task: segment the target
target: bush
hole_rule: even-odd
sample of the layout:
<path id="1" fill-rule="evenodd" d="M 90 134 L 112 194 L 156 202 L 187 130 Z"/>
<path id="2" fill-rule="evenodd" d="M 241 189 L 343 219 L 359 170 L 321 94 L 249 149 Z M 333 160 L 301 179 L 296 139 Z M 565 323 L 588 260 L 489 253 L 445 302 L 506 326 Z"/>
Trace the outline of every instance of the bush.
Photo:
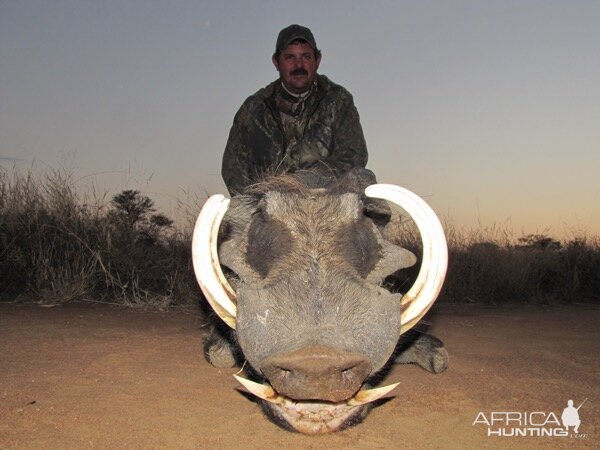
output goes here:
<path id="1" fill-rule="evenodd" d="M 46 303 L 58 303 L 73 300 L 89 300 L 136 305 L 154 304 L 159 306 L 195 302 L 200 296 L 191 265 L 190 236 L 172 228 L 172 220 L 161 214 L 155 214 L 153 201 L 138 191 L 127 190 L 115 195 L 109 205 L 97 201 L 84 205 L 76 194 L 69 176 L 59 172 L 52 172 L 39 181 L 30 175 L 0 173 L 0 298 L 7 299 L 24 296 Z"/>
<path id="2" fill-rule="evenodd" d="M 591 242 L 578 238 L 565 244 L 544 235 L 531 235 L 517 240 L 517 245 L 506 242 L 502 244 L 492 241 L 481 240 L 469 241 L 463 238 L 461 245 L 450 241 L 449 250 L 449 263 L 448 274 L 440 297 L 452 301 L 465 302 L 543 304 L 554 303 L 594 302 L 600 300 L 600 246 L 598 241 Z"/>

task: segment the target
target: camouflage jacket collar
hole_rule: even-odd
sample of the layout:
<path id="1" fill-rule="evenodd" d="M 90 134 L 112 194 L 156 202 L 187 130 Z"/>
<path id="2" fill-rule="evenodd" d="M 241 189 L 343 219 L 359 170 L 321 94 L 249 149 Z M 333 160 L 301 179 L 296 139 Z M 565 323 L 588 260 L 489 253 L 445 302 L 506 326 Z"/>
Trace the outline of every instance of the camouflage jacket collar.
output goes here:
<path id="1" fill-rule="evenodd" d="M 280 79 L 278 79 L 266 86 L 261 93 L 266 103 L 274 114 L 278 116 L 278 109 L 275 97 L 276 95 Z M 311 115 L 317 107 L 321 100 L 326 94 L 330 87 L 330 81 L 326 76 L 317 74 L 316 82 L 316 88 L 315 92 L 311 94 L 317 96 L 313 103 L 313 107 L 309 114 Z"/>

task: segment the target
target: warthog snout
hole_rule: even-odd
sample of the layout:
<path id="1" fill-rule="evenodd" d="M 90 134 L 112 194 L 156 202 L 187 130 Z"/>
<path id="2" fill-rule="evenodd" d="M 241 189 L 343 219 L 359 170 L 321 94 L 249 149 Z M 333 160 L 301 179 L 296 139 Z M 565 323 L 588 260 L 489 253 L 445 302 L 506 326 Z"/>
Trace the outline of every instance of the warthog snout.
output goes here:
<path id="1" fill-rule="evenodd" d="M 347 352 L 338 350 L 321 345 L 313 345 L 290 352 L 282 353 L 268 357 L 261 366 L 261 370 L 276 391 L 280 394 L 295 400 L 316 400 L 338 402 L 349 399 L 360 389 L 363 382 L 371 370 L 371 365 L 365 356 L 358 353 Z"/>

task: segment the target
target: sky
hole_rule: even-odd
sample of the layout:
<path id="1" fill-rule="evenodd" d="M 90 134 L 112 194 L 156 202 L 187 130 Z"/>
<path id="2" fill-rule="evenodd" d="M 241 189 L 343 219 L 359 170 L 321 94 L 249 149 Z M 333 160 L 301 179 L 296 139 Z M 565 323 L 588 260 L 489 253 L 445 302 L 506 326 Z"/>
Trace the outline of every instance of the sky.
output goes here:
<path id="1" fill-rule="evenodd" d="M 278 77 L 271 60 L 278 31 L 294 22 L 310 27 L 323 54 L 319 71 L 352 92 L 368 145 L 369 164 L 380 182 L 402 185 L 426 199 L 441 217 L 460 230 L 504 228 L 517 234 L 544 233 L 559 238 L 600 235 L 600 25 L 600 1 L 552 0 L 453 1 L 449 0 L 395 1 L 292 1 L 128 1 L 0 0 L 0 170 L 68 168 L 81 190 L 90 183 L 111 195 L 125 188 L 139 189 L 154 199 L 162 212 L 176 216 L 178 202 L 226 191 L 220 175 L 221 159 L 234 115 L 244 99 Z"/>

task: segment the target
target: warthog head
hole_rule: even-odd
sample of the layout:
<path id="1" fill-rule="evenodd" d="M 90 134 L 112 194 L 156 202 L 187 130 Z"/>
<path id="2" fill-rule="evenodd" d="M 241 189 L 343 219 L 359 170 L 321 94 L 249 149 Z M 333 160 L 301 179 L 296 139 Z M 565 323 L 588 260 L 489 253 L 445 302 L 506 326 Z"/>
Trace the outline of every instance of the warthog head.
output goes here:
<path id="1" fill-rule="evenodd" d="M 436 215 L 419 197 L 395 185 L 374 185 L 366 187 L 352 174 L 334 182 L 296 176 L 275 179 L 257 187 L 247 195 L 236 196 L 230 201 L 219 195 L 212 196 L 205 204 L 198 219 L 193 240 L 194 265 L 202 290 L 214 310 L 235 332 L 241 351 L 258 383 L 239 377 L 235 377 L 253 394 L 263 399 L 274 417 L 301 432 L 314 433 L 333 431 L 364 415 L 368 404 L 384 396 L 397 385 L 366 390 L 370 379 L 387 364 L 402 333 L 414 326 L 428 310 L 439 293 L 446 269 L 447 253 L 444 235 Z M 412 253 L 387 241 L 374 220 L 373 205 L 383 201 L 374 199 L 385 199 L 402 207 L 414 220 L 421 233 L 423 244 L 423 262 L 416 282 L 405 295 L 390 292 L 381 286 L 385 278 L 400 269 L 413 265 L 417 259 Z M 221 270 L 221 264 L 236 274 L 230 285 Z"/>

